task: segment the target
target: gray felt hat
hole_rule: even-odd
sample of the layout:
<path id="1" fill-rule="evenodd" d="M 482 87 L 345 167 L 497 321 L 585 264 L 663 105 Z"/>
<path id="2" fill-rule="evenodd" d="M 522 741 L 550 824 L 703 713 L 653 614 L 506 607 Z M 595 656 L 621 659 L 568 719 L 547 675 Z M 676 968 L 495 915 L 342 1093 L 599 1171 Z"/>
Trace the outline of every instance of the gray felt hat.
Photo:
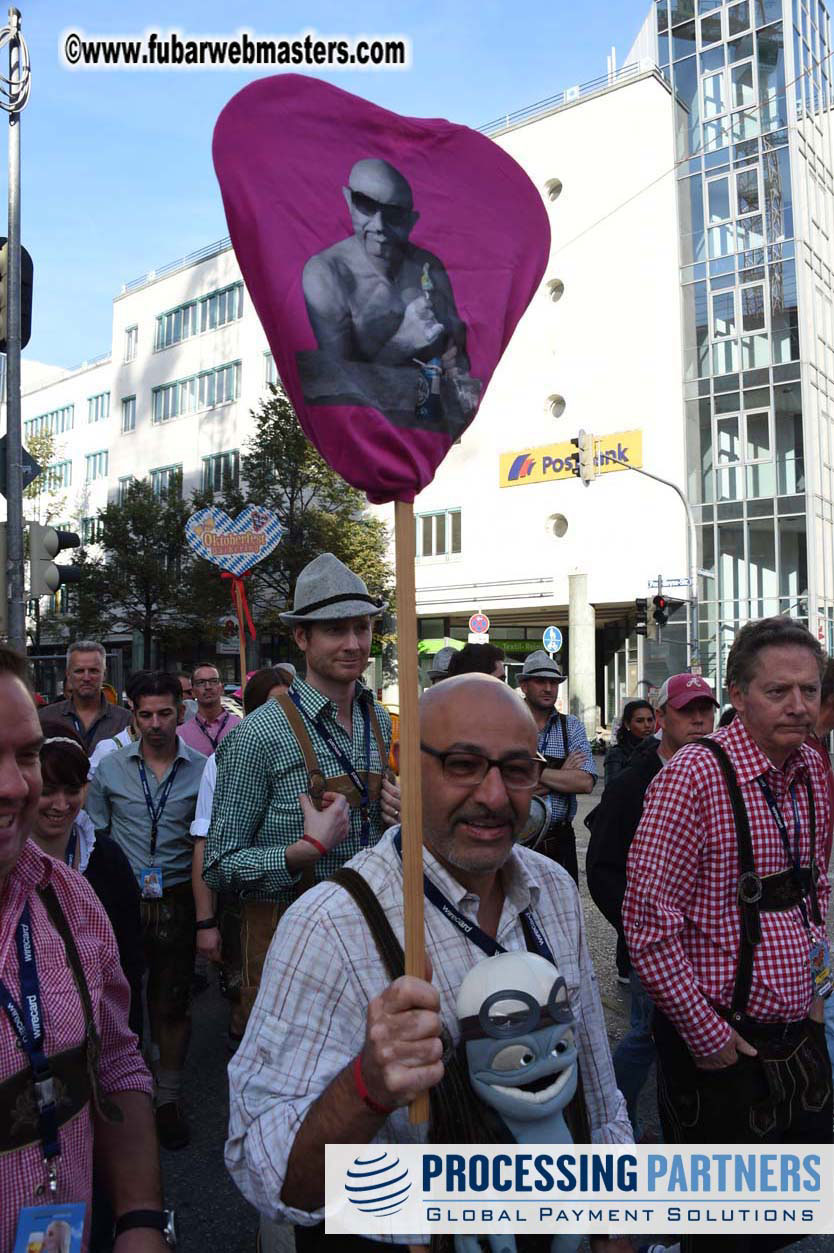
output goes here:
<path id="1" fill-rule="evenodd" d="M 301 571 L 296 582 L 293 609 L 279 615 L 282 621 L 290 625 L 327 621 L 365 616 L 378 617 L 387 607 L 370 596 L 364 581 L 331 553 L 323 553 L 312 561 Z"/>
<path id="2" fill-rule="evenodd" d="M 565 681 L 567 676 L 561 672 L 555 661 L 544 650 L 538 650 L 528 656 L 523 665 L 520 679 L 524 679 L 533 677 L 548 678 L 561 682 Z"/>
<path id="3" fill-rule="evenodd" d="M 457 650 L 450 646 L 447 646 L 440 649 L 434 656 L 428 672 L 429 677 L 433 678 L 446 676 L 452 658 Z"/>

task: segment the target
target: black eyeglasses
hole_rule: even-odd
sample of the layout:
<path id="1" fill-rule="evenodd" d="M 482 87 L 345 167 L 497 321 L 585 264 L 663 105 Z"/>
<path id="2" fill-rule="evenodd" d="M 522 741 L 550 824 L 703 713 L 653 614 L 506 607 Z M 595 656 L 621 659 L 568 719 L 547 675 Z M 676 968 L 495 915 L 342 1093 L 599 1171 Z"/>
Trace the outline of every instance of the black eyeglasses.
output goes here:
<path id="1" fill-rule="evenodd" d="M 193 687 L 196 688 L 211 687 L 218 686 L 221 681 L 218 677 L 217 679 L 206 679 L 193 681 Z"/>
<path id="2" fill-rule="evenodd" d="M 475 786 L 482 782 L 491 768 L 496 767 L 500 772 L 505 787 L 509 790 L 531 790 L 538 785 L 547 760 L 539 754 L 534 757 L 521 756 L 502 759 L 491 759 L 479 753 L 456 749 L 440 751 L 421 743 L 421 750 L 440 761 L 444 778 L 453 783 L 462 786 Z"/>
<path id="3" fill-rule="evenodd" d="M 350 189 L 351 204 L 362 216 L 370 218 L 379 213 L 383 222 L 396 227 L 406 225 L 412 211 L 408 208 L 397 205 L 383 203 L 363 193 Z"/>

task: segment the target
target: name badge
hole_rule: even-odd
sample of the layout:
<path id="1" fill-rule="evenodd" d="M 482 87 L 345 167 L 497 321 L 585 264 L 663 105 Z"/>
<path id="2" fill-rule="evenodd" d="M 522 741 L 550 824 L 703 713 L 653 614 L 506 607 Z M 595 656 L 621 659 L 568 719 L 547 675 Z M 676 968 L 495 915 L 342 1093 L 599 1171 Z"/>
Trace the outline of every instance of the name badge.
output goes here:
<path id="1" fill-rule="evenodd" d="M 84 1203 L 63 1203 L 22 1208 L 19 1213 L 13 1253 L 50 1253 L 54 1250 L 59 1250 L 63 1253 L 81 1253 L 86 1207 Z"/>
<path id="2" fill-rule="evenodd" d="M 813 942 L 810 952 L 810 963 L 815 996 L 823 998 L 828 997 L 834 989 L 834 977 L 832 973 L 832 967 L 831 956 L 827 940 Z"/>
<path id="3" fill-rule="evenodd" d="M 149 866 L 140 871 L 140 886 L 143 899 L 161 899 L 163 894 L 163 872 L 161 866 Z"/>

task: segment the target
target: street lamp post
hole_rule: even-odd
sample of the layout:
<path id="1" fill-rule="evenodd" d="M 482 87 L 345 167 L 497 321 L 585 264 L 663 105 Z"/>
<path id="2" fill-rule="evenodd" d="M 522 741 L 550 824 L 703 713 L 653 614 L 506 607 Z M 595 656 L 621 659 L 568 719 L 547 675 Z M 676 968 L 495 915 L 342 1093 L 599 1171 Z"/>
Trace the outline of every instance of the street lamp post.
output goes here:
<path id="1" fill-rule="evenodd" d="M 627 469 L 651 479 L 674 490 L 684 507 L 687 519 L 687 563 L 691 594 L 689 605 L 690 659 L 690 668 L 692 669 L 699 665 L 699 629 L 696 558 L 697 552 L 697 542 L 694 518 L 689 502 L 680 487 L 674 482 L 628 463 L 623 463 Z"/>

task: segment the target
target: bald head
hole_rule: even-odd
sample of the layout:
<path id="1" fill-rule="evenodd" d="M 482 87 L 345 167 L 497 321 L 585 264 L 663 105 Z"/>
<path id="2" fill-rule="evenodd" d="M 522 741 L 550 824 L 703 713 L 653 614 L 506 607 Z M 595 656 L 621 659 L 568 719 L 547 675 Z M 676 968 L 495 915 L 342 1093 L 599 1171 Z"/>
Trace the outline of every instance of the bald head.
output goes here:
<path id="1" fill-rule="evenodd" d="M 510 855 L 514 838 L 521 832 L 528 820 L 532 788 L 507 787 L 502 771 L 491 764 L 480 782 L 466 780 L 467 771 L 445 766 L 444 759 L 455 753 L 459 758 L 474 755 L 496 764 L 536 756 L 537 736 L 534 720 L 524 703 L 499 679 L 484 674 L 465 674 L 448 679 L 423 693 L 420 710 L 424 836 L 426 844 L 460 881 L 474 889 L 497 872 Z"/>
<path id="2" fill-rule="evenodd" d="M 489 675 L 478 673 L 468 673 L 449 678 L 425 691 L 421 697 L 420 708 L 421 737 L 434 744 L 438 730 L 448 739 L 453 726 L 471 737 L 483 718 L 490 722 L 496 718 L 505 729 L 505 737 L 516 746 L 520 743 L 534 754 L 537 740 L 535 723 L 527 707 L 506 683 Z M 453 735 L 449 743 L 457 741 Z"/>
<path id="3" fill-rule="evenodd" d="M 351 170 L 348 182 L 349 189 L 383 204 L 402 207 L 409 210 L 413 208 L 413 197 L 409 183 L 398 170 L 385 160 L 368 158 L 356 162 Z"/>

